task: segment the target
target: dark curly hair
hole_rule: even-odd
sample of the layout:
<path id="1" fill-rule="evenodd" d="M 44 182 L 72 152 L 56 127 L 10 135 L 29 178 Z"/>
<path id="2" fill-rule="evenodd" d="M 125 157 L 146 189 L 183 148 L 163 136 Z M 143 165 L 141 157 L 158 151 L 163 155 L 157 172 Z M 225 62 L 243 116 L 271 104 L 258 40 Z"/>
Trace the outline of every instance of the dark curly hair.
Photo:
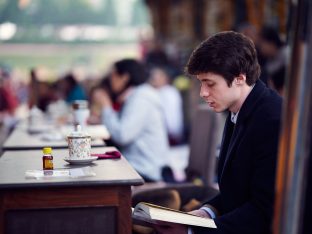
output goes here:
<path id="1" fill-rule="evenodd" d="M 185 71 L 191 75 L 196 75 L 210 72 L 218 74 L 224 77 L 229 87 L 231 86 L 233 79 L 241 74 L 246 74 L 246 83 L 250 86 L 254 84 L 260 75 L 260 67 L 258 62 L 256 49 L 252 41 L 242 34 L 231 31 L 226 31 L 218 33 L 204 41 L 193 51 L 186 66 Z"/>

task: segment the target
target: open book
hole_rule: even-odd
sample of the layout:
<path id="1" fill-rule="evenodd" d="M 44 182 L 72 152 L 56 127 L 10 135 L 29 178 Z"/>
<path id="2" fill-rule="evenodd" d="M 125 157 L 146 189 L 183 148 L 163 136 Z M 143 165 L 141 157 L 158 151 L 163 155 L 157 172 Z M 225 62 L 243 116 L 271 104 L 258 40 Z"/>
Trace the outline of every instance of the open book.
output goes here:
<path id="1" fill-rule="evenodd" d="M 216 228 L 216 226 L 213 219 L 204 218 L 200 217 L 184 212 L 163 207 L 147 203 L 141 202 L 135 206 L 132 211 L 132 215 L 133 223 L 145 226 L 151 226 L 151 224 L 165 225 L 169 223 L 176 223 L 194 226 L 198 226 L 212 228 Z"/>

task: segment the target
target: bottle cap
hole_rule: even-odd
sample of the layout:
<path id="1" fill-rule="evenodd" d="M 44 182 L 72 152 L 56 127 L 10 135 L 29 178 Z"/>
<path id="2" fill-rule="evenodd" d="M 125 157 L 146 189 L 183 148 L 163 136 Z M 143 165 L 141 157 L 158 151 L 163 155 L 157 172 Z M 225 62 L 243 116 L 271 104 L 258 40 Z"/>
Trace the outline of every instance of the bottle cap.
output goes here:
<path id="1" fill-rule="evenodd" d="M 52 152 L 52 148 L 50 147 L 47 147 L 43 148 L 43 153 L 46 154 L 51 154 Z"/>

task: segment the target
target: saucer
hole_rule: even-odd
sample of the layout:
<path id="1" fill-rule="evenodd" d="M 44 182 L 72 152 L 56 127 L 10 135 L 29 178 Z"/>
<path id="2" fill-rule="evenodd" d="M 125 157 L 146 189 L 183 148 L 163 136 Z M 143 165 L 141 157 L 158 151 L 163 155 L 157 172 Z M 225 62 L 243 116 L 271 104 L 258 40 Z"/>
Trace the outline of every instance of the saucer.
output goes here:
<path id="1" fill-rule="evenodd" d="M 90 158 L 78 159 L 72 159 L 67 157 L 63 159 L 65 160 L 65 161 L 71 164 L 76 165 L 80 165 L 89 164 L 98 159 L 98 157 L 96 156 L 91 156 Z"/>

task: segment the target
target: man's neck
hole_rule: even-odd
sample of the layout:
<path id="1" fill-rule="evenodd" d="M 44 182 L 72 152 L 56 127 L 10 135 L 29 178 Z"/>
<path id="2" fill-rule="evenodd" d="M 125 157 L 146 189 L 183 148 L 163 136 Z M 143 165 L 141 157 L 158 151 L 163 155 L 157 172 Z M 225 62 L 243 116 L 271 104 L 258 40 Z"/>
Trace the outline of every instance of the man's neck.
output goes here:
<path id="1" fill-rule="evenodd" d="M 255 85 L 250 86 L 246 84 L 246 85 L 243 86 L 241 90 L 241 94 L 239 100 L 234 104 L 236 105 L 232 105 L 234 106 L 230 108 L 230 111 L 235 114 L 238 112 L 245 101 L 247 97 L 250 93 L 254 86 Z"/>

